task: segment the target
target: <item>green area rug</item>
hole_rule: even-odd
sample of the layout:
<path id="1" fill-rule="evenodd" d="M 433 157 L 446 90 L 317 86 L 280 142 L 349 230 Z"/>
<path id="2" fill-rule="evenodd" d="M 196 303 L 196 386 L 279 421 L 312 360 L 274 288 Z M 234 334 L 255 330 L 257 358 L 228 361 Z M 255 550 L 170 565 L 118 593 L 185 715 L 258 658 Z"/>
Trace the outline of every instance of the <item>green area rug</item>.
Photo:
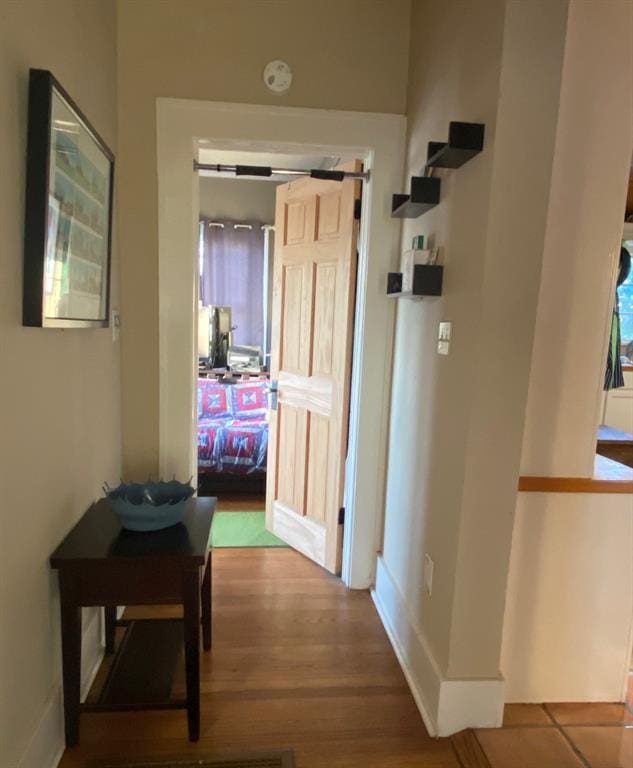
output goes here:
<path id="1" fill-rule="evenodd" d="M 265 511 L 253 511 L 243 512 L 235 511 L 225 512 L 219 511 L 214 514 L 211 536 L 211 546 L 215 548 L 230 547 L 286 547 L 285 543 L 265 528 Z"/>

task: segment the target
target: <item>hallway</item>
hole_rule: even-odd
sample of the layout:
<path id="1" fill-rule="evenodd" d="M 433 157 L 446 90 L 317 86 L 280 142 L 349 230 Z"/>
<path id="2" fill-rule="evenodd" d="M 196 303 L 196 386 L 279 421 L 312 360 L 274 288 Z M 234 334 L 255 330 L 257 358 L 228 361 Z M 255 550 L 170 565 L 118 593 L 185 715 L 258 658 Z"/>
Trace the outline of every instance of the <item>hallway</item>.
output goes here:
<path id="1" fill-rule="evenodd" d="M 338 580 L 291 549 L 219 549 L 213 552 L 213 650 L 202 655 L 201 740 L 195 745 L 187 741 L 185 712 L 173 711 L 82 715 L 80 747 L 66 752 L 59 768 L 80 768 L 94 758 L 225 752 L 273 747 L 294 749 L 297 768 L 459 768 L 450 741 L 429 738 L 368 593 L 348 591 Z M 174 688 L 180 688 L 184 682 L 178 678 Z"/>

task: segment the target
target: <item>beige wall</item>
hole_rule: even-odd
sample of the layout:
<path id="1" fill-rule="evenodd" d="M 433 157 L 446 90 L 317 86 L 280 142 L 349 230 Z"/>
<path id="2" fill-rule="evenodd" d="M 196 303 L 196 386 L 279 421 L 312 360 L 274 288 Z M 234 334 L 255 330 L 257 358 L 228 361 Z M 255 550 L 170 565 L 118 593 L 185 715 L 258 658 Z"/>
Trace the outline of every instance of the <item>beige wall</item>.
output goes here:
<path id="1" fill-rule="evenodd" d="M 563 58 L 566 38 L 568 5 L 567 1 L 534 0 L 530 3 L 513 0 L 506 2 L 502 62 L 485 251 L 485 266 L 477 318 L 476 361 L 468 384 L 472 396 L 457 559 L 454 602 L 451 616 L 449 676 L 466 677 L 498 674 L 508 567 L 535 324 L 558 118 Z"/>
<path id="2" fill-rule="evenodd" d="M 627 39 L 627 2 L 572 2 L 574 29 L 559 112 L 567 2 L 414 0 L 411 19 L 412 53 L 407 87 L 410 0 L 163 0 L 118 0 L 118 33 L 114 5 L 108 0 L 0 0 L 0 154 L 0 270 L 0 352 L 12 375 L 1 379 L 2 617 L 0 656 L 1 700 L 1 764 L 14 767 L 59 681 L 59 654 L 56 579 L 46 564 L 50 553 L 107 479 L 116 480 L 120 465 L 120 401 L 124 418 L 124 462 L 127 475 L 143 476 L 156 469 L 158 445 L 158 296 L 155 109 L 158 96 L 410 114 L 408 174 L 421 171 L 427 141 L 443 139 L 450 119 L 481 120 L 487 127 L 485 152 L 458 171 L 443 173 L 442 204 L 423 218 L 403 225 L 402 243 L 422 232 L 439 244 L 446 269 L 444 297 L 434 302 L 398 302 L 383 562 L 405 606 L 405 613 L 444 678 L 494 678 L 498 673 L 505 584 L 521 451 L 529 467 L 552 437 L 562 457 L 569 439 L 589 440 L 600 342 L 595 316 L 588 327 L 583 304 L 595 285 L 605 286 L 609 251 L 615 245 L 620 161 L 626 153 L 627 127 L 614 117 L 620 91 L 630 94 Z M 118 349 L 108 330 L 70 331 L 27 329 L 20 326 L 27 67 L 51 68 L 117 152 L 121 267 L 123 393 L 119 385 Z M 564 342 L 580 360 L 588 333 L 592 343 L 583 368 L 590 368 L 572 408 L 558 400 L 560 419 L 551 426 L 549 378 Z M 279 56 L 290 61 L 296 77 L 288 97 L 268 94 L 260 79 L 264 63 Z M 574 302 L 564 304 L 565 329 L 552 322 L 565 283 L 560 252 L 580 265 Z M 453 321 L 454 341 L 448 358 L 435 355 L 438 321 Z M 433 595 L 424 594 L 422 573 L 424 551 L 436 561 Z M 530 381 L 527 437 L 521 442 Z M 534 361 L 530 378 L 531 349 L 538 304 Z M 597 274 L 590 269 L 596 252 L 601 255 Z M 118 103 L 115 46 L 119 46 Z M 597 79 L 599 60 L 609 77 Z M 583 56 L 593 41 L 597 55 Z M 579 248 L 566 249 L 572 236 Z M 594 32 L 602 24 L 605 40 Z"/>
<path id="3" fill-rule="evenodd" d="M 0 519 L 0 580 L 2 621 L 0 631 L 0 765 L 14 768 L 52 699 L 59 702 L 60 659 L 57 578 L 48 565 L 49 555 L 94 498 L 98 498 L 103 480 L 117 481 L 120 471 L 119 350 L 108 330 L 67 330 L 24 328 L 21 324 L 22 264 L 28 74 L 29 67 L 49 68 L 71 94 L 108 143 L 116 151 L 116 10 L 113 3 L 102 0 L 25 0 L 18 2 L 3 0 L 0 4 L 0 201 L 0 351 L 3 369 L 0 379 Z M 117 306 L 117 270 L 115 265 L 112 298 Z"/>
<path id="4" fill-rule="evenodd" d="M 119 0 L 119 148 L 122 170 L 119 177 L 122 284 L 122 336 L 124 465 L 127 476 L 144 476 L 148 470 L 156 471 L 158 454 L 158 283 L 157 246 L 156 97 L 165 96 L 235 102 L 403 113 L 405 109 L 409 32 L 409 0 L 278 0 L 194 0 L 162 2 Z M 289 95 L 278 98 L 267 91 L 260 77 L 265 63 L 276 58 L 285 58 L 295 74 Z"/>
<path id="5" fill-rule="evenodd" d="M 424 234 L 442 249 L 440 258 L 445 265 L 444 296 L 440 300 L 398 303 L 392 390 L 392 411 L 383 556 L 385 562 L 442 667 L 447 669 L 451 609 L 470 406 L 470 376 L 464 373 L 473 370 L 477 328 L 475 322 L 479 308 L 500 71 L 503 25 L 503 2 L 490 2 L 484 12 L 456 1 L 444 3 L 414 2 L 412 37 L 424 36 L 424 45 L 412 46 L 409 81 L 407 177 L 422 171 L 428 140 L 443 140 L 450 120 L 458 118 L 486 123 L 486 148 L 481 155 L 453 174 L 442 174 L 442 204 L 419 219 L 404 222 L 401 247 L 409 247 L 413 234 Z M 453 321 L 454 339 L 451 355 L 441 359 L 436 353 L 437 326 L 441 319 Z M 422 567 L 425 550 L 433 557 L 436 566 L 432 601 L 424 594 Z M 436 31 L 431 35 L 423 35 L 424 29 Z"/>
<path id="6" fill-rule="evenodd" d="M 395 345 L 391 432 L 383 562 L 404 601 L 412 625 L 411 636 L 417 636 L 445 680 L 498 678 L 506 580 L 545 227 L 557 115 L 568 3 L 532 2 L 439 3 L 430 1 L 413 3 L 412 40 L 424 38 L 424 45 L 412 46 L 409 87 L 409 174 L 421 171 L 428 141 L 444 139 L 450 119 L 472 120 L 486 123 L 485 151 L 459 170 L 442 172 L 442 203 L 422 218 L 404 223 L 402 241 L 405 248 L 414 234 L 424 234 L 439 247 L 446 273 L 443 298 L 419 303 L 399 302 Z M 449 357 L 439 357 L 435 351 L 439 321 L 453 322 L 453 341 Z M 432 597 L 425 593 L 422 570 L 425 551 L 435 562 Z"/>
<path id="7" fill-rule="evenodd" d="M 409 174 L 421 171 L 427 140 L 442 140 L 451 118 L 486 122 L 485 152 L 457 171 L 442 173 L 442 204 L 418 220 L 404 222 L 401 244 L 407 248 L 413 234 L 425 234 L 439 248 L 445 268 L 445 294 L 437 301 L 399 302 L 396 329 L 385 528 L 378 597 L 393 620 L 394 633 L 422 696 L 441 733 L 451 726 L 442 720 L 442 679 L 450 686 L 460 680 L 494 681 L 499 672 L 507 576 L 520 462 L 541 468 L 564 467 L 580 475 L 582 456 L 588 464 L 598 411 L 613 251 L 620 235 L 630 148 L 631 116 L 630 3 L 516 1 L 470 4 L 416 0 L 413 5 L 411 40 L 432 29 L 423 46 L 412 46 L 409 85 Z M 438 322 L 453 321 L 453 344 L 449 357 L 436 356 Z M 435 562 L 432 596 L 424 589 L 423 562 L 425 551 Z M 500 691 L 491 685 L 486 694 L 476 693 L 482 706 Z"/>
<path id="8" fill-rule="evenodd" d="M 237 221 L 257 221 L 269 224 L 274 223 L 275 211 L 275 196 L 276 182 L 239 179 L 239 180 L 223 178 L 201 177 L 199 183 L 199 197 L 200 213 L 211 218 L 226 219 Z"/>
<path id="9" fill-rule="evenodd" d="M 633 498 L 626 494 L 525 493 L 518 495 L 509 574 L 501 667 L 505 680 L 506 702 L 602 701 L 611 702 L 621 700 L 630 665 L 633 594 Z"/>
<path id="10" fill-rule="evenodd" d="M 570 6 L 552 177 L 522 455 L 522 474 L 553 476 L 586 476 L 593 472 L 596 426 L 599 418 L 613 286 L 622 230 L 633 129 L 633 53 L 631 47 L 633 6 L 625 0 L 604 3 L 574 2 Z M 619 701 L 631 658 L 633 498 L 629 495 L 603 494 L 520 493 L 517 501 L 505 619 L 502 665 L 509 701 Z"/>
<path id="11" fill-rule="evenodd" d="M 565 54 L 564 76 L 538 312 L 521 469 L 523 475 L 586 476 L 592 473 L 596 430 L 599 419 L 606 362 L 606 344 L 617 261 L 619 256 L 632 145 L 633 119 L 633 5 L 627 0 L 571 3 L 569 41 Z"/>

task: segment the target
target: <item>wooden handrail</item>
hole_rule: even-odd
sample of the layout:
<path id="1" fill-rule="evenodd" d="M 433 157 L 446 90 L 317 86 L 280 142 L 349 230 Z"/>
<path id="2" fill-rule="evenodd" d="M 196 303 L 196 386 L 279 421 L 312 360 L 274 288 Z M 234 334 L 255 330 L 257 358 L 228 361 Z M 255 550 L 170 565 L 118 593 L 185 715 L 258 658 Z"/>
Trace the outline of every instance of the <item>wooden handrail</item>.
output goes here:
<path id="1" fill-rule="evenodd" d="M 633 469 L 603 456 L 596 455 L 595 459 L 593 476 L 588 478 L 574 477 L 528 476 L 520 476 L 518 490 L 524 492 L 575 493 L 612 493 L 633 494 Z"/>

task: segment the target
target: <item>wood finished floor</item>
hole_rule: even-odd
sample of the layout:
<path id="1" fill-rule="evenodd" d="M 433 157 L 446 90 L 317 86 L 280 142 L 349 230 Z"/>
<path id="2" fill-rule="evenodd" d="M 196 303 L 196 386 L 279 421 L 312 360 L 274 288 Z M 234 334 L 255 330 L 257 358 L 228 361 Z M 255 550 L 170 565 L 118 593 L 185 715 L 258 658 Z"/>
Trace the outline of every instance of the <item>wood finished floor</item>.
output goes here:
<path id="1" fill-rule="evenodd" d="M 218 498 L 217 511 L 265 511 L 265 498 L 256 496 L 240 495 L 233 495 Z"/>
<path id="2" fill-rule="evenodd" d="M 429 738 L 368 592 L 347 591 L 341 582 L 293 551 L 263 548 L 214 551 L 213 650 L 202 655 L 201 740 L 193 745 L 187 739 L 185 713 L 178 711 L 81 715 L 81 745 L 64 753 L 60 768 L 77 768 L 96 758 L 221 752 L 278 747 L 294 749 L 298 768 L 460 768 L 450 741 Z"/>

